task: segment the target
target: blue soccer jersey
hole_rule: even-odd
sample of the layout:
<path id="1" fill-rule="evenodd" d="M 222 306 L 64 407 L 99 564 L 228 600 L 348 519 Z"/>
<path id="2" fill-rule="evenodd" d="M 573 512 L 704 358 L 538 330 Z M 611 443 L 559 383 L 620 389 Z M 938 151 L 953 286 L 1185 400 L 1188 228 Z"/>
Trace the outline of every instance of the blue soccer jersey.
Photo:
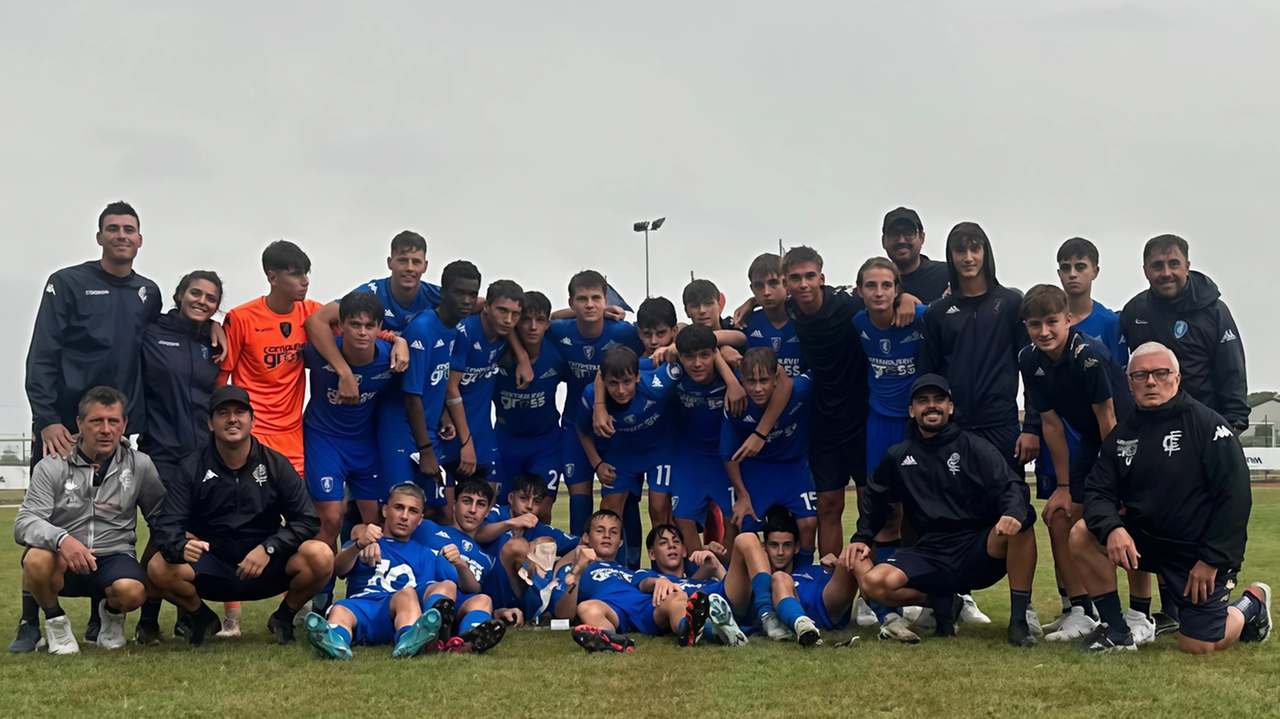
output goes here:
<path id="1" fill-rule="evenodd" d="M 435 550 L 414 541 L 401 542 L 385 536 L 378 540 L 382 560 L 375 566 L 368 566 L 358 559 L 349 572 L 340 576 L 347 581 L 347 598 L 374 598 L 391 595 L 406 587 L 416 587 L 419 594 L 430 584 L 440 581 L 457 581 L 458 576 L 455 568 Z M 344 548 L 351 546 L 349 541 Z"/>
<path id="2" fill-rule="evenodd" d="M 775 327 L 762 308 L 757 308 L 750 316 L 743 331 L 747 338 L 745 349 L 757 347 L 769 347 L 777 353 L 779 362 L 784 368 L 788 375 L 794 377 L 804 373 L 807 369 L 799 339 L 790 320 L 781 328 Z"/>
<path id="3" fill-rule="evenodd" d="M 494 558 L 484 552 L 471 536 L 454 527 L 446 527 L 424 519 L 412 536 L 413 541 L 430 548 L 438 552 L 451 543 L 457 547 L 462 557 L 466 560 L 471 571 L 477 581 L 483 583 L 485 577 L 495 566 Z"/>
<path id="4" fill-rule="evenodd" d="M 418 315 L 435 308 L 440 304 L 441 288 L 437 285 L 420 281 L 418 291 L 409 307 L 402 306 L 394 298 L 391 287 L 392 277 L 371 280 L 355 288 L 352 292 L 371 292 L 376 295 L 384 308 L 383 327 L 400 335 Z"/>
<path id="5" fill-rule="evenodd" d="M 686 374 L 676 382 L 676 394 L 679 410 L 679 451 L 718 457 L 722 423 L 725 413 L 725 399 L 726 383 L 714 374 L 712 383 L 703 385 L 696 382 Z"/>
<path id="6" fill-rule="evenodd" d="M 354 405 L 339 404 L 337 400 L 339 379 L 335 371 L 309 342 L 304 349 L 304 361 L 309 373 L 310 397 L 304 415 L 304 426 L 309 430 L 318 430 L 335 437 L 346 438 L 372 437 L 374 416 L 379 396 L 384 389 L 395 386 L 390 360 L 391 344 L 377 339 L 375 356 L 371 362 L 351 369 L 360 391 L 358 403 Z M 338 337 L 334 339 L 341 349 L 342 338 Z"/>
<path id="7" fill-rule="evenodd" d="M 640 588 L 642 582 L 648 579 L 665 578 L 674 583 L 683 591 L 690 595 L 700 590 L 710 593 L 723 593 L 723 581 L 715 579 L 695 579 L 688 576 L 680 577 L 671 574 L 661 573 L 651 568 L 636 571 L 632 578 L 633 587 Z"/>
<path id="8" fill-rule="evenodd" d="M 492 401 L 499 362 L 507 346 L 506 339 L 497 336 L 491 343 L 485 332 L 480 315 L 473 315 L 460 322 L 451 361 L 451 371 L 461 374 L 458 387 L 478 464 L 488 466 L 497 460 L 497 447 L 493 436 L 492 413 Z M 441 445 L 440 452 L 449 462 L 459 458 L 464 437 L 459 436 Z"/>
<path id="9" fill-rule="evenodd" d="M 1119 316 L 1095 300 L 1090 315 L 1074 324 L 1073 328 L 1089 336 L 1100 340 L 1110 353 L 1112 358 L 1119 366 L 1124 367 L 1128 364 L 1129 350 L 1123 336 Z"/>
<path id="10" fill-rule="evenodd" d="M 540 522 L 534 528 L 524 530 L 522 538 L 531 543 L 539 538 L 550 537 L 555 541 L 557 556 L 562 556 L 579 546 L 581 542 L 580 537 Z M 494 506 L 484 520 L 486 525 L 511 520 L 510 506 Z M 513 535 L 508 531 L 492 542 L 482 548 L 488 555 L 497 557 L 501 548 Z"/>
<path id="11" fill-rule="evenodd" d="M 574 319 L 551 321 L 546 335 L 555 345 L 568 367 L 567 392 L 562 420 L 563 426 L 569 429 L 574 429 L 580 400 L 585 389 L 591 385 L 598 371 L 600 362 L 605 352 L 615 346 L 622 345 L 630 347 L 638 354 L 643 353 L 643 346 L 634 324 L 605 319 L 603 331 L 598 337 L 588 339 L 582 336 Z"/>
<path id="12" fill-rule="evenodd" d="M 917 374 L 917 360 L 923 344 L 923 316 L 926 305 L 917 305 L 914 323 L 904 327 L 891 327 L 885 331 L 877 328 L 864 309 L 855 316 L 853 321 L 867 358 L 867 374 L 870 393 L 870 407 L 878 413 L 887 417 L 908 417 L 909 394 L 910 386 Z"/>
<path id="13" fill-rule="evenodd" d="M 807 373 L 794 378 L 794 384 L 791 394 L 775 427 L 768 435 L 764 446 L 753 459 L 765 462 L 785 462 L 807 457 L 809 444 L 809 401 L 813 386 L 813 382 Z M 747 410 L 741 416 L 734 416 L 725 411 L 720 443 L 720 457 L 729 462 L 745 440 L 756 430 L 764 410 L 748 398 Z"/>
<path id="14" fill-rule="evenodd" d="M 402 378 L 403 393 L 420 395 L 426 424 L 430 436 L 434 444 L 444 404 L 457 329 L 445 327 L 435 311 L 424 313 L 416 318 L 404 332 L 403 336 L 409 346 L 410 360 L 409 365 Z"/>
<path id="15" fill-rule="evenodd" d="M 597 561 L 590 564 L 579 579 L 577 599 L 579 603 L 591 600 L 609 601 L 624 600 L 638 591 L 632 584 L 634 572 L 615 561 Z"/>
<path id="16" fill-rule="evenodd" d="M 556 394 L 559 384 L 567 379 L 567 366 L 554 344 L 544 338 L 537 359 L 532 365 L 534 378 L 527 388 L 521 389 L 517 387 L 515 367 L 499 366 L 494 384 L 494 400 L 497 426 L 509 434 L 520 436 L 538 436 L 546 434 L 557 427 L 560 417 L 556 404 Z"/>
<path id="17" fill-rule="evenodd" d="M 664 448 L 670 448 L 674 441 L 675 427 L 672 408 L 669 401 L 683 372 L 679 364 L 666 364 L 654 370 L 640 372 L 634 396 L 624 408 L 607 399 L 608 412 L 613 421 L 615 433 L 606 443 L 597 442 L 609 456 L 611 465 L 617 457 L 646 455 Z M 593 435 L 592 412 L 595 395 L 594 386 L 589 385 L 583 395 L 577 418 L 577 428 L 582 434 Z"/>

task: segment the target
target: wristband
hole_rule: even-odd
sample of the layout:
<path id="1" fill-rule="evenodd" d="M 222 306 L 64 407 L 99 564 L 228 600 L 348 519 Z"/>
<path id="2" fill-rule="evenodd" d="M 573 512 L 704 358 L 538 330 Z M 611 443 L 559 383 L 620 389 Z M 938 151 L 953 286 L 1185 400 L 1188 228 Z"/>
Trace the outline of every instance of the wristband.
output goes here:
<path id="1" fill-rule="evenodd" d="M 460 448 L 463 448 L 468 445 L 471 441 L 472 437 L 469 436 L 466 440 L 461 443 Z"/>
<path id="2" fill-rule="evenodd" d="M 757 437 L 766 442 L 768 441 L 768 437 L 757 430 L 753 430 L 752 434 Z"/>
<path id="3" fill-rule="evenodd" d="M 446 399 L 445 404 L 446 406 L 450 406 L 458 404 L 462 402 L 462 397 Z"/>
<path id="4" fill-rule="evenodd" d="M 431 442 L 423 445 L 418 445 L 417 448 L 420 452 L 432 449 Z"/>
<path id="5" fill-rule="evenodd" d="M 1068 488 L 1071 486 L 1068 484 L 1055 484 L 1056 488 Z"/>
<path id="6" fill-rule="evenodd" d="M 605 462 L 602 458 L 600 461 L 593 466 L 593 473 L 598 473 L 598 467 L 605 463 Z"/>

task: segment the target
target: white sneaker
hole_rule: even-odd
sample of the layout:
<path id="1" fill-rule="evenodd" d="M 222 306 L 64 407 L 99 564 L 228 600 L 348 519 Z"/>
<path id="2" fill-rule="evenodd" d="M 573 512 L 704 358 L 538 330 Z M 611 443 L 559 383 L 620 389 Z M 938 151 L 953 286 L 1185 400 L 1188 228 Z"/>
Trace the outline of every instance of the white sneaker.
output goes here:
<path id="1" fill-rule="evenodd" d="M 241 636 L 240 619 L 235 617 L 227 617 L 223 619 L 222 628 L 215 636 L 223 638 L 231 638 Z"/>
<path id="2" fill-rule="evenodd" d="M 78 654 L 80 650 L 68 617 L 64 615 L 51 619 L 46 619 L 45 624 L 48 650 L 50 654 L 63 655 Z"/>
<path id="3" fill-rule="evenodd" d="M 878 637 L 883 640 L 894 640 L 902 643 L 915 644 L 920 643 L 920 637 L 911 630 L 906 619 L 896 613 L 890 613 L 886 615 L 885 621 L 882 625 Z"/>
<path id="4" fill-rule="evenodd" d="M 1063 623 L 1067 620 L 1071 613 L 1070 607 L 1068 608 L 1054 620 L 1048 624 L 1043 625 L 1042 630 L 1046 633 L 1052 633 L 1058 631 Z"/>
<path id="5" fill-rule="evenodd" d="M 933 609 L 929 607 L 906 607 L 903 611 L 903 616 L 916 626 L 923 629 L 932 629 L 936 628 L 936 618 Z"/>
<path id="6" fill-rule="evenodd" d="M 822 644 L 819 631 L 812 619 L 803 615 L 796 619 L 793 625 L 793 629 L 797 637 L 798 643 L 803 647 L 810 647 Z"/>
<path id="7" fill-rule="evenodd" d="M 107 599 L 102 599 L 99 604 L 99 614 L 101 618 L 101 626 L 95 643 L 101 648 L 110 650 L 122 648 L 126 645 L 126 639 L 124 633 L 126 613 L 113 613 L 107 610 Z"/>
<path id="8" fill-rule="evenodd" d="M 769 638 L 776 641 L 782 641 L 790 638 L 791 632 L 783 623 L 775 612 L 767 612 L 761 616 L 761 627 Z"/>
<path id="9" fill-rule="evenodd" d="M 971 594 L 959 595 L 963 603 L 958 621 L 964 623 L 983 624 L 987 624 L 991 623 L 990 618 L 982 612 L 977 606 Z"/>
<path id="10" fill-rule="evenodd" d="M 1085 614 L 1083 607 L 1075 606 L 1061 621 L 1057 629 L 1045 635 L 1046 640 L 1052 642 L 1064 642 L 1084 638 L 1096 630 L 1100 623 Z"/>
<path id="11" fill-rule="evenodd" d="M 1036 635 L 1043 635 L 1044 631 L 1040 623 L 1034 607 L 1029 607 L 1026 611 L 1026 618 L 1030 632 Z"/>
<path id="12" fill-rule="evenodd" d="M 875 614 L 863 597 L 859 596 L 856 601 L 855 605 L 856 611 L 856 622 L 858 626 L 863 627 L 876 626 L 879 622 Z"/>
<path id="13" fill-rule="evenodd" d="M 747 643 L 748 639 L 736 622 L 730 604 L 722 595 L 712 593 L 709 598 L 710 606 L 709 616 L 713 635 L 719 639 L 726 646 L 739 646 Z"/>
<path id="14" fill-rule="evenodd" d="M 1124 617 L 1133 637 L 1135 645 L 1139 646 L 1152 643 L 1155 638 L 1155 627 L 1154 620 L 1140 612 L 1129 608 L 1124 613 Z"/>

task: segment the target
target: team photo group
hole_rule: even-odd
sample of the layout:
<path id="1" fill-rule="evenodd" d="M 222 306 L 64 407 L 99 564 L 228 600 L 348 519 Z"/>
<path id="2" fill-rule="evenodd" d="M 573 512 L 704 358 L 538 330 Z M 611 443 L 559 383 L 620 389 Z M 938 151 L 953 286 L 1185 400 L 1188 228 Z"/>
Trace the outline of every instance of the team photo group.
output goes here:
<path id="1" fill-rule="evenodd" d="M 27 356 L 25 384 L 33 420 L 32 470 L 13 530 L 22 552 L 22 609 L 10 653 L 78 654 L 82 641 L 106 649 L 184 641 L 196 646 L 241 635 L 241 602 L 279 600 L 267 627 L 281 645 L 300 640 L 333 660 L 389 650 L 394 656 L 492 651 L 518 627 L 570 626 L 572 641 L 589 652 L 633 652 L 633 635 L 668 636 L 682 647 L 792 641 L 809 648 L 851 625 L 877 627 L 880 640 L 913 644 L 964 634 L 964 623 L 990 623 L 971 593 L 1008 581 L 1008 643 L 1071 642 L 1093 653 L 1134 650 L 1167 634 L 1184 653 L 1204 654 L 1270 638 L 1272 589 L 1242 569 L 1252 504 L 1249 472 L 1238 435 L 1250 426 L 1243 339 L 1214 281 L 1191 268 L 1189 242 L 1173 234 L 1153 237 L 1138 257 L 1107 258 L 1112 274 L 1140 264 L 1150 286 L 1114 313 L 1092 298 L 1102 259 L 1093 242 L 1073 237 L 1044 259 L 1045 282 L 1021 291 L 999 283 L 993 241 L 977 223 L 960 222 L 924 255 L 925 227 L 916 211 L 899 207 L 884 216 L 874 258 L 832 274 L 857 279 L 851 288 L 828 283 L 821 254 L 808 246 L 736 259 L 752 297 L 735 309 L 711 280 L 692 279 L 677 300 L 649 296 L 633 310 L 598 270 L 567 268 L 562 277 L 494 279 L 466 259 L 449 261 L 431 284 L 424 236 L 408 230 L 391 237 L 385 274 L 328 303 L 309 298 L 311 260 L 301 246 L 281 239 L 262 249 L 265 296 L 228 308 L 216 270 L 192 270 L 170 292 L 133 269 L 144 239 L 138 212 L 116 201 L 98 215 L 99 258 L 53 272 L 45 284 Z M 1037 561 L 1051 560 L 1062 612 L 1042 624 L 1031 602 Z M 88 598 L 89 626 L 74 629 L 61 601 Z M 165 602 L 178 609 L 172 628 L 159 624 Z M 1037 547 L 1036 522 L 1043 521 L 1050 547 Z M 845 534 L 845 511 L 858 517 L 853 535 Z"/>

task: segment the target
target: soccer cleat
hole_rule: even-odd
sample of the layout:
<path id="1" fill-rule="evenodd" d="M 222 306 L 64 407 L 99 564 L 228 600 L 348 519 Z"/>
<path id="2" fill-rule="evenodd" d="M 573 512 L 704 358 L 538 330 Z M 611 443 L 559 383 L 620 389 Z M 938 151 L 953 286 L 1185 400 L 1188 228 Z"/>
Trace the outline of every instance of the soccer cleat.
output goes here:
<path id="1" fill-rule="evenodd" d="M 96 643 L 101 629 L 101 620 L 97 617 L 91 617 L 86 627 L 84 634 L 84 639 L 85 643 Z"/>
<path id="2" fill-rule="evenodd" d="M 446 640 L 442 640 L 438 638 L 428 643 L 421 652 L 425 654 L 444 653 L 469 653 L 472 649 L 472 645 L 466 642 L 459 637 L 451 637 Z"/>
<path id="3" fill-rule="evenodd" d="M 889 613 L 880 628 L 878 636 L 880 640 L 892 640 L 908 644 L 916 644 L 920 643 L 920 637 L 911 630 L 907 621 L 897 613 Z"/>
<path id="4" fill-rule="evenodd" d="M 267 628 L 269 632 L 276 635 L 278 645 L 286 645 L 294 641 L 295 637 L 293 618 L 293 611 L 283 614 L 278 611 L 272 614 L 268 621 Z"/>
<path id="5" fill-rule="evenodd" d="M 190 621 L 191 615 L 187 612 L 179 607 L 177 611 L 173 633 L 175 637 L 186 637 L 190 629 Z"/>
<path id="6" fill-rule="evenodd" d="M 795 620 L 793 625 L 793 629 L 797 637 L 798 644 L 803 647 L 810 647 L 822 644 L 822 642 L 819 631 L 812 619 L 806 616 L 802 615 Z"/>
<path id="7" fill-rule="evenodd" d="M 462 633 L 460 639 L 471 646 L 470 652 L 483 653 L 499 644 L 505 635 L 506 625 L 498 619 L 489 619 Z"/>
<path id="8" fill-rule="evenodd" d="M 303 626 L 308 642 L 319 651 L 322 655 L 332 659 L 341 660 L 351 659 L 353 654 L 348 644 L 329 624 L 325 618 L 316 613 L 308 613 L 303 619 Z M 277 620 L 273 613 L 272 621 Z M 292 630 L 292 623 L 288 628 Z"/>
<path id="9" fill-rule="evenodd" d="M 748 639 L 737 623 L 730 604 L 724 597 L 718 594 L 711 594 L 709 598 L 709 615 L 713 636 L 726 646 L 739 646 L 747 643 Z"/>
<path id="10" fill-rule="evenodd" d="M 770 639 L 776 641 L 783 641 L 791 637 L 791 633 L 783 623 L 775 612 L 770 611 L 760 615 L 761 627 Z"/>
<path id="11" fill-rule="evenodd" d="M 441 621 L 439 635 L 443 636 L 442 642 L 448 639 L 453 633 L 453 628 L 456 612 L 456 606 L 454 600 L 445 597 L 441 597 L 434 602 L 430 608 L 436 609 L 440 616 Z"/>
<path id="12" fill-rule="evenodd" d="M 149 623 L 139 622 L 135 628 L 134 642 L 140 646 L 156 646 L 162 643 L 163 637 L 158 623 Z"/>
<path id="13" fill-rule="evenodd" d="M 573 640 L 580 646 L 589 653 L 604 652 L 630 653 L 634 651 L 634 642 L 629 638 L 621 634 L 587 625 L 581 625 L 573 629 L 572 634 Z"/>
<path id="14" fill-rule="evenodd" d="M 1011 622 L 1008 628 L 1007 637 L 1009 644 L 1017 647 L 1030 648 L 1036 646 L 1037 641 L 1029 626 L 1023 624 Z"/>
<path id="15" fill-rule="evenodd" d="M 877 625 L 879 622 L 874 612 L 869 606 L 862 596 L 859 596 L 855 602 L 856 614 L 856 622 L 859 627 L 868 627 Z"/>
<path id="16" fill-rule="evenodd" d="M 1027 624 L 1030 632 L 1035 635 L 1043 635 L 1044 631 L 1039 621 L 1038 616 L 1034 608 L 1029 606 L 1025 614 Z"/>
<path id="17" fill-rule="evenodd" d="M 48 639 L 48 650 L 50 654 L 61 655 L 78 654 L 80 650 L 72 629 L 69 618 L 65 614 L 52 619 L 46 619 L 45 628 Z"/>
<path id="18" fill-rule="evenodd" d="M 932 629 L 936 627 L 936 619 L 932 608 L 928 607 L 920 607 L 904 607 L 902 614 L 903 617 L 916 626 L 922 629 Z"/>
<path id="19" fill-rule="evenodd" d="M 1124 618 L 1133 637 L 1136 647 L 1152 643 L 1155 638 L 1155 625 L 1153 620 L 1142 613 L 1133 609 L 1129 609 L 1124 612 Z"/>
<path id="20" fill-rule="evenodd" d="M 42 637 L 38 624 L 32 623 L 25 619 L 21 619 L 14 639 L 9 646 L 9 652 L 17 654 L 34 652 L 42 641 Z"/>
<path id="21" fill-rule="evenodd" d="M 1060 623 L 1057 629 L 1044 635 L 1046 640 L 1052 642 L 1058 642 L 1071 641 L 1085 637 L 1094 631 L 1098 626 L 1098 622 L 1085 614 L 1083 607 L 1075 606 Z"/>
<path id="22" fill-rule="evenodd" d="M 959 596 L 962 603 L 958 620 L 960 622 L 975 624 L 987 624 L 991 623 L 990 618 L 981 611 L 977 606 L 971 594 L 964 594 Z"/>
<path id="23" fill-rule="evenodd" d="M 222 638 L 232 638 L 241 636 L 240 618 L 227 617 L 222 621 L 221 630 L 217 632 L 215 636 Z"/>
<path id="24" fill-rule="evenodd" d="M 393 658 L 407 658 L 415 656 L 421 652 L 426 645 L 437 638 L 441 625 L 440 613 L 436 609 L 432 608 L 420 615 L 396 644 L 393 650 Z"/>
<path id="25" fill-rule="evenodd" d="M 123 648 L 126 644 L 126 639 L 124 633 L 126 615 L 122 613 L 113 613 L 107 610 L 107 599 L 102 599 L 99 604 L 101 624 L 95 643 L 101 648 L 109 650 Z"/>
<path id="26" fill-rule="evenodd" d="M 706 592 L 699 590 L 688 596 L 686 604 L 686 613 L 678 638 L 678 645 L 683 646 L 693 646 L 702 633 L 709 614 L 709 599 Z"/>
<path id="27" fill-rule="evenodd" d="M 1130 632 L 1126 631 L 1123 641 L 1116 641 L 1111 637 L 1106 625 L 1099 625 L 1096 629 L 1083 639 L 1080 645 L 1085 652 L 1092 653 L 1109 653 L 1115 651 L 1134 651 L 1138 648 Z"/>
<path id="28" fill-rule="evenodd" d="M 1066 620 L 1071 616 L 1071 612 L 1069 608 L 1048 624 L 1043 625 L 1042 630 L 1046 636 L 1058 631 Z"/>
<path id="29" fill-rule="evenodd" d="M 1257 615 L 1245 625 L 1241 633 L 1241 641 L 1264 642 L 1268 640 L 1273 626 L 1273 622 L 1270 612 L 1272 600 L 1272 590 L 1266 583 L 1255 582 L 1246 590 L 1262 601 Z"/>
<path id="30" fill-rule="evenodd" d="M 186 637 L 189 644 L 193 646 L 201 646 L 206 638 L 218 626 L 219 618 L 217 614 L 206 605 L 201 605 L 200 609 L 194 614 L 189 615 Z"/>
<path id="31" fill-rule="evenodd" d="M 1164 612 L 1156 612 L 1151 616 L 1155 626 L 1155 636 L 1157 637 L 1177 632 L 1180 626 L 1180 622 Z"/>

